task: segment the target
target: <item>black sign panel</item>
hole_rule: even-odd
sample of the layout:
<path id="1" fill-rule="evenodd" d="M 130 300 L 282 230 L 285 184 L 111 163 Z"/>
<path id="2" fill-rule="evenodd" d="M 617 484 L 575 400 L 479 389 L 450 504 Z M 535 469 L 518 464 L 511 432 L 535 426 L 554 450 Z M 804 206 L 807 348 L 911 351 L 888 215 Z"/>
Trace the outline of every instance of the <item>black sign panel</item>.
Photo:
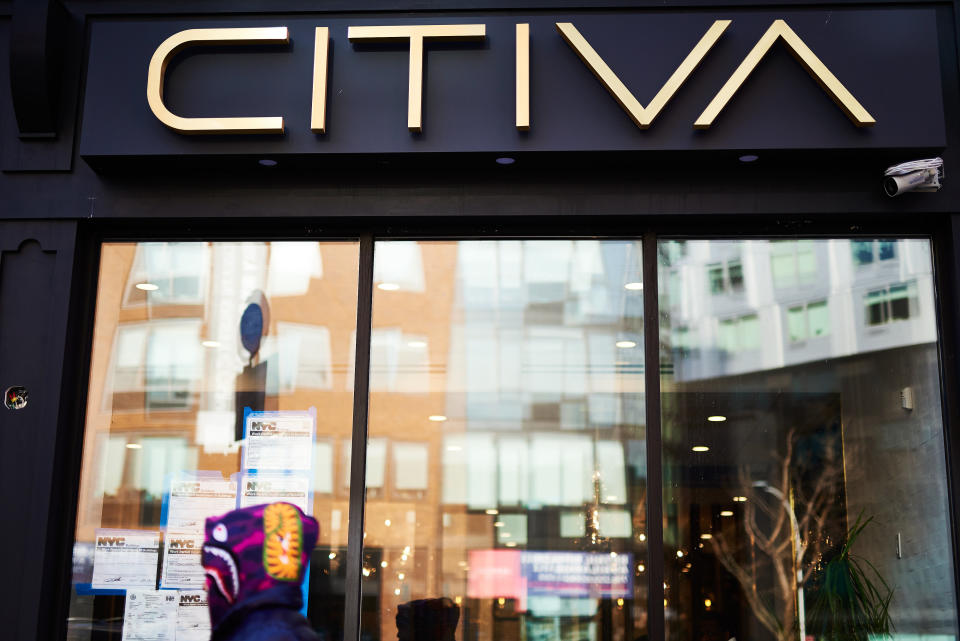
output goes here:
<path id="1" fill-rule="evenodd" d="M 932 9 L 831 10 L 655 12 L 649 11 L 474 15 L 237 17 L 166 20 L 100 20 L 93 24 L 80 149 L 84 157 L 249 154 L 335 154 L 544 151 L 936 148 L 946 145 L 935 14 Z M 189 28 L 288 26 L 289 45 L 195 47 L 173 57 L 165 75 L 165 103 L 174 114 L 185 117 L 238 116 L 284 116 L 286 133 L 246 135 L 183 135 L 168 128 L 151 113 L 146 96 L 148 66 L 155 49 L 170 35 Z M 694 122 L 776 18 L 784 21 L 877 121 L 873 127 L 857 128 L 780 41 L 771 49 L 707 130 L 694 130 Z M 646 106 L 711 25 L 720 18 L 733 22 L 647 130 L 640 130 L 560 35 L 554 23 L 570 21 L 642 104 Z M 407 130 L 409 46 L 404 42 L 369 44 L 348 42 L 347 26 L 404 24 L 486 24 L 486 38 L 479 42 L 426 42 L 422 133 Z M 314 30 L 320 25 L 331 29 L 326 134 L 310 131 Z M 515 24 L 530 23 L 530 131 L 515 128 Z"/>

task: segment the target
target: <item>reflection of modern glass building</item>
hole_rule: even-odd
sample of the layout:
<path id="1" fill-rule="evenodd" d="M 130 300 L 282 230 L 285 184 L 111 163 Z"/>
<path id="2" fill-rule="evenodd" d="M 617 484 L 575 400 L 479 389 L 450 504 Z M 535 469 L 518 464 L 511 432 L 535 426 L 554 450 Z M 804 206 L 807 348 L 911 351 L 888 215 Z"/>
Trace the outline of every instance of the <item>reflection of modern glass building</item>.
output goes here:
<path id="1" fill-rule="evenodd" d="M 0 477 L 11 490 L 0 494 L 9 522 L 0 615 L 16 640 L 127 641 L 146 638 L 130 600 L 144 591 L 200 601 L 205 579 L 187 555 L 204 519 L 234 507 L 282 499 L 300 506 L 321 524 L 305 593 L 310 624 L 324 641 L 427 641 L 403 627 L 404 616 L 441 616 L 451 641 L 956 641 L 958 633 L 958 344 L 958 197 L 948 181 L 938 193 L 882 196 L 881 169 L 897 162 L 940 155 L 950 165 L 956 145 L 957 37 L 951 6 L 912 3 L 767 5 L 523 2 L 500 6 L 477 2 L 191 5 L 51 0 L 0 6 L 0 108 L 0 379 L 7 407 L 0 410 Z M 155 621 L 154 638 L 187 641 L 210 636 L 171 610 Z"/>

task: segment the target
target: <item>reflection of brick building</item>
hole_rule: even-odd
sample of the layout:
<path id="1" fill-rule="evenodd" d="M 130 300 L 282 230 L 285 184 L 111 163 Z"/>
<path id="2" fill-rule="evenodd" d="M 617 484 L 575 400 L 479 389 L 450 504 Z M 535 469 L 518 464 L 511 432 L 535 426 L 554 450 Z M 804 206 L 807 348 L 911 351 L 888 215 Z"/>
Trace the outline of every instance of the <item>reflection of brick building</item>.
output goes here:
<path id="1" fill-rule="evenodd" d="M 642 422 L 641 290 L 624 289 L 626 283 L 639 281 L 639 256 L 634 243 L 564 242 L 386 243 L 378 246 L 373 322 L 374 331 L 366 519 L 366 584 L 378 586 L 379 601 L 365 601 L 362 631 L 375 638 L 391 639 L 396 633 L 393 617 L 400 602 L 444 594 L 462 607 L 461 638 L 493 639 L 520 636 L 538 615 L 553 619 L 543 598 L 529 605 L 505 592 L 493 600 L 470 595 L 469 582 L 472 550 L 574 550 L 584 536 L 585 507 L 597 499 L 602 530 L 619 539 L 617 549 L 632 546 L 634 523 L 643 532 L 642 474 L 645 467 Z M 566 635 L 588 635 L 588 620 L 596 614 L 597 599 L 564 600 L 577 616 L 566 620 Z M 378 333 L 403 337 L 395 376 L 390 364 L 377 361 Z M 402 267 L 422 262 L 426 279 L 422 287 Z M 621 605 L 616 616 L 620 629 L 633 629 L 632 621 Z M 604 473 L 603 496 L 595 496 L 594 475 L 599 468 Z M 383 488 L 370 481 L 383 470 Z M 429 345 L 429 356 L 413 351 Z"/>
<path id="2" fill-rule="evenodd" d="M 154 528 L 159 524 L 164 475 L 183 470 L 216 470 L 227 476 L 239 470 L 239 449 L 233 443 L 236 382 L 243 364 L 237 348 L 238 323 L 245 299 L 253 289 L 264 289 L 271 303 L 271 324 L 259 356 L 268 363 L 266 409 L 318 409 L 315 510 L 325 545 L 346 546 L 347 488 L 338 480 L 348 478 L 344 456 L 335 456 L 351 435 L 353 334 L 356 316 L 357 246 L 349 243 L 282 243 L 266 244 L 150 243 L 106 245 L 103 250 L 89 391 L 83 477 L 78 518 L 78 541 L 90 541 L 95 527 Z"/>

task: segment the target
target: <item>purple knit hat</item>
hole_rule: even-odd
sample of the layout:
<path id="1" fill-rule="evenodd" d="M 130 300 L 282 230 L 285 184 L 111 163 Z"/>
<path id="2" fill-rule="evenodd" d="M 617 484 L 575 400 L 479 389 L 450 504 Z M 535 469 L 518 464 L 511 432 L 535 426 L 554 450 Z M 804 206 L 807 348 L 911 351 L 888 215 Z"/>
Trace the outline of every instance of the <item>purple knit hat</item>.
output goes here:
<path id="1" fill-rule="evenodd" d="M 252 603 L 274 602 L 299 609 L 302 604 L 299 587 L 304 578 L 308 562 L 319 533 L 319 526 L 316 520 L 306 515 L 295 505 L 279 502 L 240 509 L 206 520 L 202 563 L 205 570 L 211 621 L 214 628 L 235 610 Z"/>

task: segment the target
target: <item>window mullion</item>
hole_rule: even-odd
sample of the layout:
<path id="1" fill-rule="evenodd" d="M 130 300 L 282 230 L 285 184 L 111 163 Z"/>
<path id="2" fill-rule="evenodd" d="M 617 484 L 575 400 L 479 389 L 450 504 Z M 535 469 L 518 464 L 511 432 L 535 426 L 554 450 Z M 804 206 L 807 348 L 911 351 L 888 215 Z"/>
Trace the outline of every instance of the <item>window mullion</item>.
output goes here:
<path id="1" fill-rule="evenodd" d="M 646 411 L 647 502 L 648 598 L 648 638 L 652 641 L 661 641 L 665 638 L 664 599 L 663 509 L 661 416 L 660 389 L 660 345 L 659 332 L 657 238 L 655 233 L 650 232 L 643 234 L 644 334 L 644 375 Z"/>
<path id="2" fill-rule="evenodd" d="M 348 533 L 347 566 L 346 573 L 344 624 L 344 641 L 357 641 L 360 636 L 361 576 L 363 548 L 367 439 L 367 425 L 369 402 L 370 350 L 373 288 L 374 240 L 370 233 L 360 237 L 354 386 Z"/>

